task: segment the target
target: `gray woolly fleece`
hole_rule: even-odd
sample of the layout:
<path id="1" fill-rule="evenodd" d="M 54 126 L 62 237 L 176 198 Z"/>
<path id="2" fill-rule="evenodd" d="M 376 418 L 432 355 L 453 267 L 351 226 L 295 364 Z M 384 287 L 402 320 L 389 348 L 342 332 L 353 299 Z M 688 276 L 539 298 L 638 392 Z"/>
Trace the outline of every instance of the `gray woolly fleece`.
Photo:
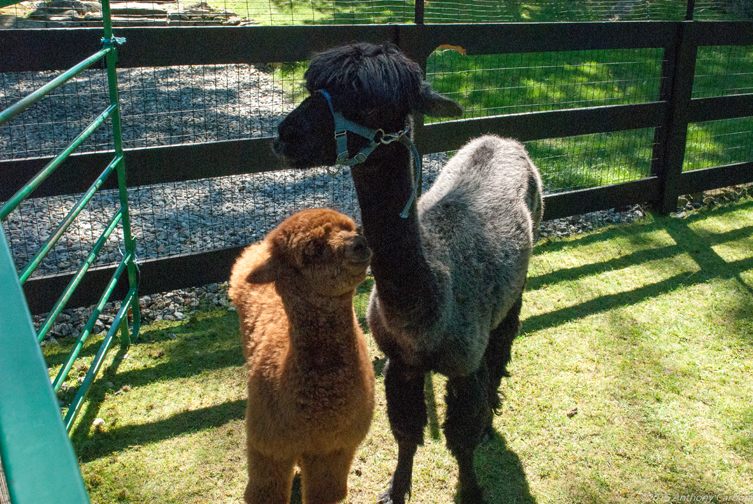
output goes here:
<path id="1" fill-rule="evenodd" d="M 369 325 L 378 344 L 411 365 L 432 370 L 451 377 L 470 374 L 478 368 L 488 342 L 489 332 L 501 322 L 524 288 L 528 264 L 542 215 L 542 182 L 524 147 L 514 140 L 488 135 L 470 141 L 447 164 L 429 191 L 420 198 L 418 205 L 420 240 L 425 259 L 434 276 L 437 316 L 429 325 L 399 323 L 395 320 L 387 320 L 380 304 L 378 285 L 373 290 L 368 311 Z M 428 300 L 406 298 L 402 302 L 422 304 Z"/>

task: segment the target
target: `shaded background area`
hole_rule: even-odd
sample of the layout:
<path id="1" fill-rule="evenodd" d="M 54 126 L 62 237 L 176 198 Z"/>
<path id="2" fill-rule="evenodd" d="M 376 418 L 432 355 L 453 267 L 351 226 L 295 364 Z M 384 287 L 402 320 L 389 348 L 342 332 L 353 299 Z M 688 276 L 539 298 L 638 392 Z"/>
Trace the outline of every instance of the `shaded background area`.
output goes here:
<path id="1" fill-rule="evenodd" d="M 278 122 L 306 96 L 301 84 L 307 61 L 277 63 L 123 68 L 118 70 L 125 149 L 271 138 Z M 358 218 L 358 209 L 347 168 L 332 176 L 325 168 L 305 172 L 279 171 L 134 187 L 129 193 L 140 260 L 198 253 L 246 244 L 257 240 L 294 211 L 314 206 L 330 206 Z M 426 76 L 436 89 L 461 103 L 468 119 L 612 105 L 643 104 L 659 101 L 662 85 L 663 50 L 650 48 L 467 56 L 448 48 L 436 51 L 427 59 Z M 548 194 L 640 180 L 651 175 L 658 128 L 642 129 L 530 141 L 526 147 L 542 173 Z M 105 70 L 87 70 L 0 129 L 0 160 L 42 158 L 61 150 L 107 105 Z M 521 22 L 667 20 L 684 20 L 687 2 L 677 0 L 645 1 L 431 1 L 424 4 L 425 22 Z M 413 21 L 415 3 L 402 1 L 318 1 L 300 2 L 276 1 L 208 2 L 209 7 L 233 11 L 242 18 L 261 24 L 385 23 Z M 684 164 L 685 171 L 753 160 L 753 118 L 741 118 L 690 124 Z M 693 87 L 693 98 L 740 95 L 753 93 L 753 47 L 700 47 Z M 76 195 L 30 199 L 3 224 L 19 268 L 23 267 L 76 200 Z M 86 209 L 33 276 L 73 271 L 83 259 L 117 204 L 117 193 L 102 191 Z M 0 68 L 0 110 L 52 79 L 56 72 L 3 72 Z M 749 0 L 696 1 L 695 20 L 747 19 L 752 6 Z M 429 187 L 451 152 L 425 156 L 424 190 Z M 110 128 L 101 128 L 78 151 L 95 153 L 111 145 Z M 120 259 L 119 236 L 115 232 L 96 264 L 111 264 Z M 5 15 L 35 17 L 22 3 L 1 10 Z M 160 166 L 131 166 L 135 169 L 160 170 Z M 172 2 L 141 2 L 145 5 L 168 5 Z M 243 171 L 256 171 L 263 167 L 248 165 Z M 58 4 L 60 9 L 71 9 L 71 2 Z M 139 21 L 149 20 L 149 13 L 142 13 Z M 77 20 L 57 22 L 74 26 Z M 426 117 L 426 124 L 440 122 Z"/>

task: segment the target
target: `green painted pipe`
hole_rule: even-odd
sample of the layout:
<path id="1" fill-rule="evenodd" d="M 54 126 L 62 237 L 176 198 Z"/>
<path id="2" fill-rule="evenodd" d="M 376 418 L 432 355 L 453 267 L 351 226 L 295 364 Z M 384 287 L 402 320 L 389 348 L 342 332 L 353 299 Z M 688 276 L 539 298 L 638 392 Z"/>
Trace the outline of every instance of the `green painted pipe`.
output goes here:
<path id="1" fill-rule="evenodd" d="M 57 375 L 52 385 L 55 392 L 59 390 L 63 382 L 67 377 L 74 362 L 78 356 L 92 329 L 99 315 L 107 302 L 119 279 L 125 269 L 127 263 L 130 259 L 130 255 L 126 255 L 121 262 L 111 278 L 105 290 L 101 296 L 96 308 L 77 340 L 66 361 Z"/>
<path id="2" fill-rule="evenodd" d="M 15 194 L 8 201 L 0 210 L 0 221 L 5 220 L 12 211 L 16 209 L 21 202 L 25 199 L 52 173 L 57 169 L 62 162 L 79 146 L 118 108 L 117 104 L 111 105 L 71 142 L 65 150 L 56 156 L 36 175 Z"/>
<path id="3" fill-rule="evenodd" d="M 123 155 L 118 155 L 112 161 L 71 210 L 62 222 L 22 271 L 19 277 L 19 282 L 23 285 L 37 267 L 66 231 L 70 225 L 110 175 L 117 165 L 123 160 Z"/>
<path id="4" fill-rule="evenodd" d="M 114 336 L 119 328 L 123 330 L 122 324 L 125 324 L 125 330 L 127 333 L 127 320 L 126 313 L 131 302 L 135 297 L 136 293 L 136 289 L 130 289 L 122 304 L 120 309 L 113 322 L 96 355 L 93 360 L 81 385 L 65 416 L 64 423 L 67 431 L 70 431 L 76 416 L 81 407 L 85 395 L 91 383 L 101 367 L 105 356 L 111 345 Z"/>
<path id="5" fill-rule="evenodd" d="M 38 331 L 38 341 L 41 342 L 51 328 L 54 321 L 63 309 L 75 289 L 96 258 L 99 252 L 120 221 L 122 214 L 122 209 L 119 209 L 106 229 L 95 244 L 84 263 L 80 266 L 75 275 L 66 287 L 63 294 L 51 311 L 47 318 Z"/>
<path id="6" fill-rule="evenodd" d="M 0 112 L 0 125 L 5 123 L 22 112 L 31 105 L 40 100 L 52 91 L 95 63 L 112 50 L 112 47 L 107 47 L 82 61 L 59 76 L 8 108 Z"/>

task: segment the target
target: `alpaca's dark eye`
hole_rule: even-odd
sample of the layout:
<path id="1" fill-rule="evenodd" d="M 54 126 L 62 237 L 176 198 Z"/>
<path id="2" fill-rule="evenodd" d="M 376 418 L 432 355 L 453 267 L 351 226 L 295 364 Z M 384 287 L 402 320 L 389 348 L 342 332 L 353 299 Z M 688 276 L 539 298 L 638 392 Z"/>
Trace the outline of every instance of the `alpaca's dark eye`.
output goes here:
<path id="1" fill-rule="evenodd" d="M 326 246 L 322 243 L 316 242 L 312 243 L 308 251 L 307 255 L 310 262 L 315 262 L 320 261 L 324 258 L 326 251 Z"/>

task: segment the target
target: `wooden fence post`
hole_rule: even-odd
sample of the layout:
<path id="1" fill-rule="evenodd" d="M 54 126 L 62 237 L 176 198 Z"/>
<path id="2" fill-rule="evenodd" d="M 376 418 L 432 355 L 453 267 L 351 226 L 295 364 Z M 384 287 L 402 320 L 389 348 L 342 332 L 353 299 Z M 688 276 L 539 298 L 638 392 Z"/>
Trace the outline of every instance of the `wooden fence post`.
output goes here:
<path id="1" fill-rule="evenodd" d="M 695 71 L 697 48 L 689 34 L 692 26 L 692 20 L 679 23 L 674 43 L 665 49 L 660 100 L 668 102 L 668 111 L 666 123 L 656 130 L 652 171 L 660 179 L 660 196 L 657 202 L 658 210 L 663 213 L 669 213 L 676 210 L 677 199 L 680 195 L 679 183 L 682 172 L 686 146 L 689 111 Z"/>

